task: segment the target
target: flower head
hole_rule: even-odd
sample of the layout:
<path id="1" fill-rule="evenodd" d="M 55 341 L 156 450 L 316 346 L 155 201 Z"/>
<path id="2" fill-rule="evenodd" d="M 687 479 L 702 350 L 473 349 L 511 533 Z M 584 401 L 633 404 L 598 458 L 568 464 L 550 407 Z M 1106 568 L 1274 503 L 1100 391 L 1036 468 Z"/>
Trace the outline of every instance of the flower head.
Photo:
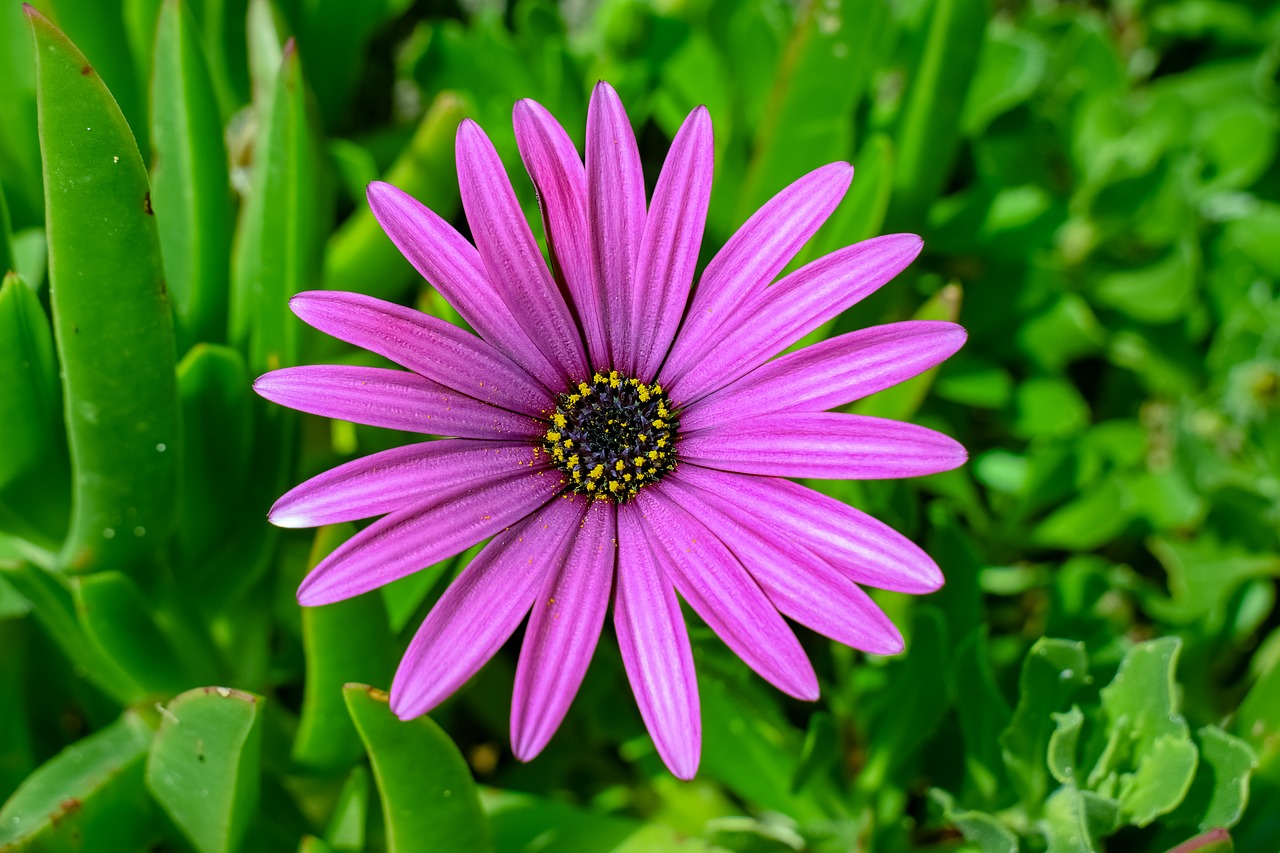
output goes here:
<path id="1" fill-rule="evenodd" d="M 785 349 L 897 275 L 921 250 L 919 237 L 893 234 L 847 247 L 773 281 L 840 202 L 853 176 L 850 165 L 833 163 L 794 182 L 753 215 L 716 255 L 693 287 L 713 173 L 712 129 L 706 108 L 695 109 L 678 132 L 648 205 L 635 137 L 618 96 L 601 82 L 589 105 L 585 163 L 552 115 L 531 100 L 515 105 L 518 147 L 539 196 L 552 264 L 544 260 L 491 142 L 471 120 L 458 128 L 457 160 L 462 200 L 475 245 L 414 199 L 388 184 L 371 184 L 368 203 L 391 239 L 477 334 L 408 308 L 352 293 L 304 292 L 290 303 L 299 317 L 319 330 L 388 358 L 407 370 L 310 365 L 269 372 L 254 387 L 269 400 L 315 414 L 449 438 L 396 448 L 344 464 L 291 489 L 270 511 L 274 524 L 298 528 L 382 516 L 321 561 L 298 589 L 299 603 L 317 606 L 361 594 L 490 539 L 443 595 L 414 637 L 391 686 L 392 709 L 404 719 L 426 713 L 468 680 L 529 617 L 516 675 L 511 723 L 514 754 L 529 761 L 550 741 L 580 684 L 609 611 L 641 714 L 665 763 L 681 779 L 695 775 L 700 747 L 698 693 L 680 597 L 756 672 L 792 697 L 817 698 L 817 678 L 784 615 L 849 646 L 876 653 L 900 652 L 902 637 L 859 585 L 919 593 L 942 585 L 937 566 L 911 541 L 863 513 L 786 478 L 888 478 L 949 471 L 967 458 L 955 440 L 919 426 L 829 411 L 915 375 L 949 357 L 965 340 L 961 327 L 944 322 L 902 322 L 845 334 L 776 358 Z"/>

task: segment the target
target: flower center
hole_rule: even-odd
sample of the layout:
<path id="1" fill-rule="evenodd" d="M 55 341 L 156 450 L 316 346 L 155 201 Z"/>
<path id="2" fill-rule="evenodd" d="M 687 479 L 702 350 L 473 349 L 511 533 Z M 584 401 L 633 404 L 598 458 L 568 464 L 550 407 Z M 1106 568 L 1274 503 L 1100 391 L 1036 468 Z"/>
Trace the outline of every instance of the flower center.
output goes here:
<path id="1" fill-rule="evenodd" d="M 641 487 L 660 480 L 677 465 L 674 444 L 678 436 L 678 414 L 672 410 L 660 384 L 647 385 L 637 379 L 623 377 L 615 370 L 607 374 L 595 373 L 590 382 L 580 382 L 575 391 L 560 395 L 550 426 L 543 439 L 543 446 L 551 456 L 553 463 L 565 473 L 568 487 L 577 493 L 624 503 L 635 495 Z"/>

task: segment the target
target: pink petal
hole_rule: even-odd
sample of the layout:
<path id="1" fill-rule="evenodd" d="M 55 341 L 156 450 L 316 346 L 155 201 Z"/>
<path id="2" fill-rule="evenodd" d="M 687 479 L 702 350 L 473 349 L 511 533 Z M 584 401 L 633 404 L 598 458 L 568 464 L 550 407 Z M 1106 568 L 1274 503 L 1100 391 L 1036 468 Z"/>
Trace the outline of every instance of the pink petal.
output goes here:
<path id="1" fill-rule="evenodd" d="M 701 744 L 701 725 L 697 684 L 687 629 L 675 592 L 648 543 L 645 528 L 646 523 L 635 503 L 618 506 L 618 571 L 614 609 L 615 625 L 623 662 L 644 721 L 660 756 L 676 778 L 689 780 L 696 774 Z"/>
<path id="2" fill-rule="evenodd" d="M 561 294 L 548 269 L 514 193 L 500 158 L 489 139 L 474 121 L 463 120 L 458 129 L 456 156 L 462 201 L 475 242 L 486 269 L 499 294 L 531 340 L 561 372 L 561 388 L 580 382 L 589 375 L 581 338 Z"/>
<path id="3" fill-rule="evenodd" d="M 540 753 L 560 725 L 584 677 L 598 641 L 610 599 L 617 550 L 615 510 L 611 501 L 591 501 L 579 530 L 574 530 L 565 561 L 545 578 L 540 595 L 535 600 L 522 647 L 515 679 L 511 721 L 511 738 L 514 755 L 527 762 Z"/>
<path id="4" fill-rule="evenodd" d="M 531 100 L 525 99 L 516 103 L 513 113 L 516 138 L 522 159 L 537 191 L 549 249 L 572 298 L 571 307 L 583 332 L 591 365 L 602 368 L 610 362 L 599 291 L 592 262 L 591 233 L 587 213 L 586 173 L 583 162 L 569 136 L 545 108 Z"/>
<path id="5" fill-rule="evenodd" d="M 473 481 L 437 491 L 428 500 L 387 515 L 347 540 L 312 570 L 299 587 L 298 600 L 304 607 L 341 601 L 386 584 L 452 556 L 525 517 L 560 492 L 564 484 L 558 472 L 543 470 L 499 476 L 480 483 Z"/>
<path id="6" fill-rule="evenodd" d="M 681 416 L 681 429 L 691 431 L 723 424 L 736 419 L 779 412 L 820 411 L 843 405 L 899 383 L 939 364 L 960 348 L 967 336 L 962 327 L 952 323 L 929 321 L 909 321 L 864 329 L 832 338 L 775 359 L 723 389 L 693 404 Z"/>
<path id="7" fill-rule="evenodd" d="M 631 347 L 622 363 L 628 374 L 651 382 L 667 353 L 685 310 L 698 259 L 711 192 L 714 169 L 714 144 L 711 120 L 707 108 L 700 106 L 689 115 L 674 139 L 655 188 L 645 226 L 636 269 L 636 309 L 631 318 Z"/>
<path id="8" fill-rule="evenodd" d="M 586 169 L 593 258 L 598 287 L 603 297 L 602 310 L 610 351 L 610 366 L 618 366 L 622 357 L 630 351 L 629 336 L 631 318 L 644 307 L 638 303 L 633 279 L 646 219 L 645 183 L 637 144 L 629 119 L 617 94 L 606 82 L 596 84 L 589 106 L 586 135 Z"/>
<path id="9" fill-rule="evenodd" d="M 794 633 L 732 552 L 713 532 L 673 501 L 662 489 L 643 489 L 634 500 L 645 516 L 647 536 L 655 553 L 662 549 L 667 553 L 670 576 L 681 596 L 743 661 L 773 685 L 796 698 L 812 701 L 820 695 L 816 676 Z"/>
<path id="10" fill-rule="evenodd" d="M 856 583 L 913 594 L 933 592 L 943 585 L 943 576 L 935 563 L 918 546 L 887 525 L 835 499 L 788 480 L 736 474 L 683 464 L 673 476 L 700 489 L 704 498 L 740 520 L 744 527 L 759 527 L 770 530 L 795 546 L 811 549 Z"/>
<path id="11" fill-rule="evenodd" d="M 684 436 L 679 445 L 679 458 L 704 466 L 743 473 L 772 476 L 841 479 L 877 479 L 919 476 L 951 470 L 967 461 L 967 453 L 956 440 L 924 427 L 881 418 L 837 413 L 801 413 L 787 412 L 740 420 Z"/>
<path id="12" fill-rule="evenodd" d="M 508 305 L 490 280 L 477 250 L 450 225 L 415 199 L 392 185 L 376 181 L 369 184 L 367 195 L 371 210 L 390 239 L 426 280 L 456 309 L 463 319 L 487 341 L 508 355 L 550 389 L 558 393 L 564 385 L 560 374 L 525 332 Z"/>
<path id="13" fill-rule="evenodd" d="M 472 397 L 525 415 L 542 416 L 555 409 L 554 399 L 541 384 L 499 350 L 474 335 L 443 320 L 408 307 L 356 293 L 313 291 L 296 295 L 289 303 L 294 313 L 310 325 L 334 337 L 383 356 L 431 380 Z"/>
<path id="14" fill-rule="evenodd" d="M 486 481 L 519 471 L 529 472 L 545 468 L 530 444 L 462 439 L 444 439 L 394 448 L 359 458 L 324 472 L 295 487 L 275 502 L 268 516 L 273 525 L 288 528 L 304 528 L 368 518 L 396 511 L 424 499 L 433 492 L 476 481 Z"/>
<path id="15" fill-rule="evenodd" d="M 781 536 L 762 531 L 758 523 L 733 508 L 732 502 L 725 506 L 715 496 L 685 482 L 678 474 L 664 481 L 664 489 L 672 490 L 673 498 L 691 514 L 700 519 L 730 548 L 777 608 L 785 615 L 843 644 L 876 654 L 896 654 L 903 650 L 903 641 L 899 631 L 862 589 L 812 551 Z"/>
<path id="16" fill-rule="evenodd" d="M 431 710 L 460 687 L 488 661 L 514 632 L 529 609 L 544 578 L 564 560 L 574 531 L 581 522 L 586 502 L 581 499 L 554 500 L 520 524 L 496 536 L 449 586 L 414 636 L 395 675 L 391 691 L 391 710 L 402 719 L 411 719 Z"/>
<path id="17" fill-rule="evenodd" d="M 309 365 L 276 370 L 258 378 L 253 389 L 266 399 L 303 412 L 368 425 L 445 436 L 497 439 L 535 438 L 545 432 L 545 423 L 471 398 L 408 371 L 339 365 Z"/>
<path id="18" fill-rule="evenodd" d="M 923 244 L 916 235 L 904 234 L 873 238 L 848 247 L 814 261 L 765 290 L 735 317 L 732 331 L 698 354 L 689 353 L 687 363 L 664 370 L 660 381 L 672 399 L 687 405 L 739 378 L 891 280 L 919 254 Z"/>
<path id="19" fill-rule="evenodd" d="M 672 348 L 667 367 L 673 374 L 680 372 L 690 357 L 700 357 L 706 346 L 721 337 L 727 320 L 758 297 L 829 217 L 848 190 L 853 174 L 853 168 L 845 163 L 830 163 L 802 177 L 780 192 L 751 216 L 709 263 L 694 291 L 687 316 Z"/>

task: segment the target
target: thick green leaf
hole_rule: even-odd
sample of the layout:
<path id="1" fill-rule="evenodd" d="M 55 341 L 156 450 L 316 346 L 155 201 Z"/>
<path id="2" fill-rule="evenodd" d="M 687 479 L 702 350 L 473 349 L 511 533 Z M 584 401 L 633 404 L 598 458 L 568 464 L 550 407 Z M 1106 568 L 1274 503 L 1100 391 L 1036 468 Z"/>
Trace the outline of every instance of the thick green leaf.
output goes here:
<path id="1" fill-rule="evenodd" d="M 0 810 L 0 848 L 9 851 L 47 851 L 134 850 L 143 848 L 155 835 L 150 801 L 142 784 L 143 766 L 153 732 L 132 712 L 127 712 L 118 722 L 71 745 L 34 772 Z"/>
<path id="2" fill-rule="evenodd" d="M 1073 785 L 1067 785 L 1058 789 L 1044 804 L 1045 826 L 1048 839 L 1048 853 L 1095 853 L 1102 850 L 1101 840 L 1116 829 L 1119 821 L 1119 804 L 1113 799 L 1088 791 L 1081 791 Z"/>
<path id="3" fill-rule="evenodd" d="M 67 421 L 74 469 L 73 518 L 61 561 L 72 570 L 118 569 L 142 572 L 166 542 L 173 523 L 180 430 L 174 370 L 174 336 L 147 176 L 133 136 L 109 91 L 80 51 L 47 18 L 27 9 L 36 47 L 37 85 L 44 170 L 54 326 L 63 371 Z"/>
<path id="4" fill-rule="evenodd" d="M 119 572 L 100 572 L 89 576 L 71 578 L 71 587 L 80 624 L 86 636 L 129 677 L 129 683 L 137 689 L 132 701 L 140 701 L 149 696 L 169 697 L 176 694 L 191 682 L 171 644 L 155 623 L 150 606 L 135 583 Z"/>
<path id="5" fill-rule="evenodd" d="M 366 828 L 369 810 L 370 788 L 368 771 L 362 764 L 352 769 L 342 787 L 325 832 L 325 840 L 333 849 L 343 851 L 360 851 L 365 849 Z"/>
<path id="6" fill-rule="evenodd" d="M 1185 798 L 1169 818 L 1171 823 L 1191 824 L 1200 832 L 1216 828 L 1230 828 L 1238 822 L 1248 804 L 1250 777 L 1258 761 L 1253 750 L 1246 742 L 1210 725 L 1197 730 L 1195 737 L 1200 759 L 1195 777 Z"/>
<path id="7" fill-rule="evenodd" d="M 957 808 L 953 797 L 945 791 L 935 788 L 930 791 L 930 798 L 942 808 L 944 818 L 962 832 L 967 841 L 974 845 L 983 853 L 1019 853 L 1018 837 L 994 815 L 980 811 Z"/>
<path id="8" fill-rule="evenodd" d="M 190 690 L 176 697 L 162 712 L 163 718 L 147 761 L 146 783 L 154 798 L 200 853 L 234 851 L 239 847 L 257 807 L 260 783 L 259 768 L 262 699 L 254 694 L 222 687 L 206 687 Z"/>
<path id="9" fill-rule="evenodd" d="M 363 754 L 363 745 L 351 722 L 343 696 L 343 684 L 357 680 L 381 684 L 389 683 L 391 671 L 391 640 L 386 611 L 381 596 L 375 591 L 343 601 L 318 607 L 304 607 L 301 612 L 304 650 L 306 654 L 306 677 L 301 715 L 292 755 L 298 765 L 310 771 L 329 772 L 343 769 L 354 763 Z M 355 531 L 349 523 L 321 528 L 317 534 L 308 565 L 313 567 Z"/>
<path id="10" fill-rule="evenodd" d="M 178 384 L 184 425 L 179 540 L 187 565 L 194 568 L 206 563 L 230 546 L 243 525 L 251 440 L 250 383 L 243 359 L 237 351 L 225 346 L 198 344 L 187 353 L 178 366 Z M 230 585 L 227 577 L 207 578 L 221 586 Z"/>
<path id="11" fill-rule="evenodd" d="M 229 286 L 232 209 L 225 143 L 212 81 L 189 7 L 178 0 L 165 0 L 158 17 L 152 83 L 151 124 L 155 156 L 152 174 L 153 196 L 169 291 L 172 295 L 179 352 L 186 352 L 195 342 L 224 340 Z"/>
<path id="12" fill-rule="evenodd" d="M 21 4 L 6 4 L 0 14 L 0 78 L 5 82 L 0 88 L 0 195 L 6 196 L 7 205 L 16 227 L 36 224 L 43 220 L 43 196 L 40 177 L 40 162 L 33 60 L 31 44 Z"/>
<path id="13" fill-rule="evenodd" d="M 0 446 L 6 449 L 0 456 L 0 529 L 22 536 L 51 551 L 56 549 L 65 527 L 70 495 L 70 472 L 61 413 L 61 399 L 51 327 L 37 296 L 16 274 L 7 273 L 0 285 L 0 413 Z"/>
<path id="14" fill-rule="evenodd" d="M 285 48 L 255 146 L 255 160 L 251 188 L 240 218 L 234 261 L 234 278 L 230 314 L 230 342 L 243 352 L 252 374 L 296 364 L 299 322 L 288 310 L 288 298 L 303 290 L 317 287 L 322 233 L 328 226 L 329 195 L 326 164 L 297 49 L 289 42 Z"/>
<path id="15" fill-rule="evenodd" d="M 932 0 L 922 56 L 909 84 L 896 131 L 896 168 L 890 220 L 906 227 L 923 221 L 927 207 L 941 191 L 955 152 L 965 100 L 982 51 L 988 14 L 986 0 Z"/>
<path id="16" fill-rule="evenodd" d="M 1050 739 L 1055 728 L 1051 714 L 1065 707 L 1076 690 L 1088 681 L 1087 661 L 1083 643 L 1044 638 L 1033 645 L 1023 662 L 1019 684 L 1019 699 L 1008 727 L 999 738 L 1006 767 L 1015 789 L 1027 810 L 1038 811 L 1043 806 L 1050 782 L 1045 759 Z"/>
<path id="17" fill-rule="evenodd" d="M 459 96 L 445 91 L 437 96 L 424 116 L 408 145 L 385 175 L 385 180 L 421 201 L 446 220 L 456 215 L 460 203 L 454 159 L 454 140 L 458 124 L 467 114 L 466 104 Z M 324 263 L 324 286 L 329 289 L 359 292 L 386 299 L 398 299 L 418 275 L 383 232 L 366 204 L 362 204 L 329 239 Z"/>
<path id="18" fill-rule="evenodd" d="M 6 710 L 6 725 L 0 728 L 0 802 L 6 801 L 22 781 L 28 777 L 35 767 L 35 759 L 26 703 L 22 699 L 27 676 L 28 660 L 27 636 L 32 620 L 23 618 L 17 608 L 19 604 L 24 610 L 31 605 L 23 599 L 0 576 L 0 647 L 6 651 L 0 655 L 0 696 L 12 697 Z"/>
<path id="19" fill-rule="evenodd" d="M 364 685 L 350 684 L 343 689 L 347 707 L 368 751 L 381 798 L 389 853 L 419 850 L 445 849 L 460 852 L 492 850 L 489 827 L 482 811 L 475 785 L 464 759 L 448 736 L 427 716 L 401 722 L 391 712 L 386 694 Z"/>

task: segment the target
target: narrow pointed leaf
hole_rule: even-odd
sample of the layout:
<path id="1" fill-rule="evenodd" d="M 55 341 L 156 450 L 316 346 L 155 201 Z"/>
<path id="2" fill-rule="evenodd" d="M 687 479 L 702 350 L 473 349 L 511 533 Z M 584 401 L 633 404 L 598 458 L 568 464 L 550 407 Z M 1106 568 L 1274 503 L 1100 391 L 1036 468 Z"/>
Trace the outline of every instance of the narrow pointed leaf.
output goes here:
<path id="1" fill-rule="evenodd" d="M 155 155 L 152 175 L 153 195 L 169 291 L 173 300 L 179 353 L 200 341 L 221 341 L 225 338 L 232 214 L 226 150 L 213 84 L 189 7 L 180 0 L 164 0 L 156 27 L 152 86 L 151 127 Z"/>
<path id="2" fill-rule="evenodd" d="M 914 377 L 857 402 L 850 410 L 856 413 L 883 417 L 895 420 L 911 420 L 926 397 L 940 367 L 934 367 Z M 922 305 L 913 316 L 912 320 L 929 320 L 955 322 L 959 316 L 963 294 L 959 284 L 951 284 L 943 287 Z"/>
<path id="3" fill-rule="evenodd" d="M 377 786 L 381 795 L 389 853 L 442 849 L 463 853 L 492 850 L 489 826 L 480 806 L 477 789 L 462 755 L 444 732 L 427 715 L 403 723 L 390 711 L 387 694 L 361 684 L 349 684 L 343 689 L 347 707 L 369 753 Z"/>
<path id="4" fill-rule="evenodd" d="M 147 761 L 146 784 L 154 798 L 200 853 L 224 853 L 238 849 L 256 810 L 260 786 L 259 771 L 262 699 L 250 693 L 221 687 L 204 687 L 185 692 L 168 704 Z"/>
<path id="5" fill-rule="evenodd" d="M 47 205 L 49 267 L 56 338 L 63 368 L 67 424 L 74 466 L 74 500 L 70 534 L 63 548 L 62 562 L 73 570 L 118 569 L 142 570 L 164 544 L 173 525 L 176 483 L 176 452 L 180 429 L 176 395 L 173 327 L 146 173 L 133 136 L 110 92 L 81 52 L 47 19 L 27 7 L 37 53 L 37 89 Z"/>

